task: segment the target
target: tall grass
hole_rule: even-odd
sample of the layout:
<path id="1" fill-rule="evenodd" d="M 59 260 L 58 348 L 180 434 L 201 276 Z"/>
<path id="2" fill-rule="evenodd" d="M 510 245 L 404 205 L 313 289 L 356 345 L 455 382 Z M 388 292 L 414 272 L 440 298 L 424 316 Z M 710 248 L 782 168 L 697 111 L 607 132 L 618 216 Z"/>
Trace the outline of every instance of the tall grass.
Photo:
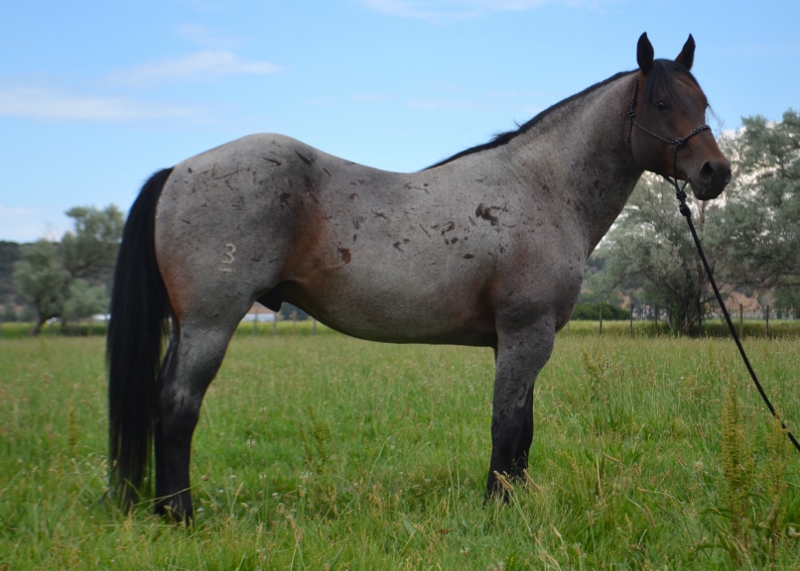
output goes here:
<path id="1" fill-rule="evenodd" d="M 634 321 L 632 325 L 627 321 L 615 321 L 603 320 L 602 332 L 598 321 L 573 320 L 558 334 L 563 337 L 580 336 L 595 336 L 641 338 L 678 336 L 670 330 L 667 322 L 661 319 L 656 326 L 653 321 L 641 320 Z M 236 332 L 236 337 L 256 336 L 260 337 L 279 336 L 312 336 L 334 333 L 334 331 L 319 323 L 308 320 L 302 321 L 282 320 L 277 323 L 263 321 L 257 322 L 242 322 Z M 754 338 L 787 339 L 800 337 L 800 320 L 770 320 L 768 331 L 765 320 L 747 319 L 742 322 L 741 336 L 745 338 Z M 49 323 L 44 326 L 40 335 L 44 337 L 69 336 L 74 337 L 103 337 L 106 332 L 106 322 L 98 320 L 70 323 L 66 330 L 58 323 Z M 0 339 L 19 339 L 30 337 L 33 330 L 33 324 L 20 322 L 0 322 Z M 728 325 L 720 318 L 706 320 L 703 325 L 703 336 L 707 337 L 726 338 L 730 336 Z M 739 331 L 739 322 L 735 319 L 735 328 Z"/>
<path id="2" fill-rule="evenodd" d="M 125 515 L 104 499 L 106 471 L 106 411 L 102 337 L 11 339 L 0 341 L 0 569 L 530 569 L 797 568 L 800 564 L 799 455 L 785 451 L 732 346 L 723 340 L 649 339 L 559 335 L 553 357 L 536 383 L 536 429 L 527 484 L 511 483 L 509 504 L 482 503 L 488 461 L 493 364 L 491 351 L 466 348 L 372 344 L 321 331 L 313 335 L 237 335 L 207 396 L 195 438 L 192 471 L 197 523 L 190 531 L 154 518 L 146 504 Z M 800 346 L 791 340 L 751 340 L 747 347 L 766 388 L 791 427 L 800 417 L 800 402 L 796 382 L 800 368 Z M 753 466 L 747 478 L 739 480 L 731 461 Z M 732 387 L 736 387 L 736 414 L 731 413 Z M 743 501 L 733 506 L 733 489 Z"/>

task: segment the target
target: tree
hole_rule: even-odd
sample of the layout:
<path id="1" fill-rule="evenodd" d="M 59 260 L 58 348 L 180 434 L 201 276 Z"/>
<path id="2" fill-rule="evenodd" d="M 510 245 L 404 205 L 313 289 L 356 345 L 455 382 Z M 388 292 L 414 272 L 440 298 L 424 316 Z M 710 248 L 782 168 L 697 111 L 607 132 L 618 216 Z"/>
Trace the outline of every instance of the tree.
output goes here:
<path id="1" fill-rule="evenodd" d="M 104 285 L 92 285 L 85 280 L 81 279 L 73 279 L 69 286 L 67 296 L 62 306 L 61 317 L 63 322 L 87 318 L 99 313 L 103 313 L 107 312 L 110 302 L 110 300 L 107 289 Z"/>
<path id="2" fill-rule="evenodd" d="M 53 317 L 60 317 L 63 325 L 72 319 L 78 319 L 98 313 L 106 313 L 108 305 L 108 290 L 110 286 L 115 262 L 124 224 L 123 215 L 116 206 L 111 205 L 101 211 L 92 207 L 75 207 L 65 213 L 76 221 L 74 230 L 64 234 L 59 244 L 42 240 L 34 244 L 23 247 L 22 259 L 14 271 L 14 280 L 18 291 L 35 310 L 36 322 L 33 333 L 38 334 L 44 322 Z"/>
<path id="3" fill-rule="evenodd" d="M 19 292 L 35 311 L 35 324 L 33 334 L 38 334 L 46 321 L 51 318 L 60 316 L 64 301 L 67 296 L 67 290 L 70 277 L 61 260 L 58 244 L 44 240 L 40 240 L 32 244 L 27 244 L 22 247 L 22 260 L 18 263 L 14 273 L 14 281 Z"/>
<path id="4" fill-rule="evenodd" d="M 622 214 L 602 244 L 597 254 L 606 258 L 605 269 L 590 280 L 590 285 L 601 291 L 623 290 L 639 303 L 657 304 L 667 310 L 668 322 L 673 331 L 690 334 L 701 321 L 707 297 L 707 285 L 704 271 L 685 221 L 679 212 L 674 187 L 654 175 L 645 174 L 639 182 Z M 693 220 L 699 232 L 703 232 L 706 222 L 706 202 L 695 201 L 693 205 Z M 704 244 L 707 250 L 710 244 Z"/>
<path id="5" fill-rule="evenodd" d="M 21 259 L 20 249 L 20 245 L 14 242 L 0 241 L 0 301 L 7 303 L 13 303 L 16 293 L 13 278 L 13 271 L 14 265 Z"/>
<path id="6" fill-rule="evenodd" d="M 116 206 L 110 205 L 101 211 L 91 207 L 74 207 L 66 212 L 67 216 L 74 218 L 75 231 L 65 233 L 61 241 L 65 267 L 73 278 L 82 278 L 97 283 L 110 282 L 124 226 L 124 216 Z"/>
<path id="7" fill-rule="evenodd" d="M 17 313 L 15 309 L 12 305 L 6 305 L 3 310 L 2 318 L 0 316 L 0 321 L 5 322 L 13 322 L 17 321 L 18 317 Z"/>
<path id="8" fill-rule="evenodd" d="M 733 179 L 722 198 L 708 203 L 693 201 L 693 221 L 700 234 L 704 249 L 723 292 L 737 291 L 774 304 L 775 309 L 796 315 L 800 302 L 800 114 L 789 109 L 781 122 L 770 122 L 760 116 L 743 118 L 743 127 L 736 135 L 722 138 L 721 145 L 733 164 Z M 601 245 L 597 255 L 607 257 L 606 269 L 588 277 L 587 286 L 605 296 L 619 288 L 636 300 L 666 307 L 672 330 L 690 332 L 702 318 L 704 310 L 712 299 L 706 276 L 685 222 L 678 213 L 673 187 L 653 175 L 644 175 L 619 220 Z"/>
<path id="9" fill-rule="evenodd" d="M 734 179 L 727 189 L 724 208 L 718 208 L 719 224 L 715 229 L 717 240 L 726 244 L 722 251 L 725 261 L 723 269 L 726 282 L 756 291 L 762 291 L 775 288 L 781 299 L 797 298 L 800 292 L 800 114 L 788 109 L 781 122 L 770 122 L 760 116 L 743 118 L 743 127 L 738 136 L 728 140 L 727 150 L 735 159 Z"/>

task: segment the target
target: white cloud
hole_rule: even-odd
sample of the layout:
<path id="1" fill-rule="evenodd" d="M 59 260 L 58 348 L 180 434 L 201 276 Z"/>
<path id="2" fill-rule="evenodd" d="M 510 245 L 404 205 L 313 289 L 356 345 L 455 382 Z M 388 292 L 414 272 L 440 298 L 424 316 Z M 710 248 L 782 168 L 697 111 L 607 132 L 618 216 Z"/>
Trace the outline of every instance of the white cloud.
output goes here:
<path id="1" fill-rule="evenodd" d="M 243 44 L 242 40 L 227 35 L 213 28 L 198 24 L 187 23 L 177 26 L 176 31 L 177 35 L 183 39 L 199 46 L 215 49 L 226 49 Z"/>
<path id="2" fill-rule="evenodd" d="M 2 228 L 2 235 L 0 239 L 22 243 L 32 242 L 42 238 L 53 240 L 59 240 L 63 234 L 53 223 L 42 223 L 43 212 L 28 208 L 5 207 L 0 203 L 0 228 Z M 67 218 L 62 215 L 57 216 L 62 222 Z"/>
<path id="3" fill-rule="evenodd" d="M 127 95 L 87 95 L 75 94 L 57 86 L 14 84 L 0 82 L 0 116 L 8 116 L 50 120 L 69 120 L 106 122 L 143 120 L 150 119 L 194 117 L 203 114 L 203 109 L 196 106 L 150 102 Z M 169 81 L 187 81 L 212 80 L 225 75 L 242 74 L 264 75 L 277 72 L 283 69 L 269 62 L 245 60 L 231 52 L 210 50 L 146 63 L 127 70 L 118 71 L 108 75 L 105 84 L 123 88 L 148 86 Z"/>
<path id="4" fill-rule="evenodd" d="M 422 100 L 411 100 L 407 102 L 407 106 L 412 109 L 426 111 L 452 111 L 479 110 L 483 106 L 470 102 L 445 99 L 424 99 Z"/>
<path id="5" fill-rule="evenodd" d="M 525 117 L 532 118 L 546 109 L 546 107 L 538 106 L 533 106 L 527 105 L 529 106 L 522 106 L 520 109 L 521 112 Z"/>
<path id="6" fill-rule="evenodd" d="M 6 207 L 0 204 L 0 219 L 5 221 L 10 220 L 21 217 L 29 216 L 35 213 L 34 209 L 27 208 L 13 208 Z"/>
<path id="7" fill-rule="evenodd" d="M 54 89 L 31 87 L 0 87 L 0 116 L 22 117 L 31 119 L 111 122 L 161 118 L 189 117 L 198 114 L 199 110 L 191 107 L 141 102 L 122 97 L 87 96 L 70 94 Z"/>
<path id="8" fill-rule="evenodd" d="M 224 75 L 245 74 L 265 75 L 282 71 L 282 67 L 263 61 L 255 61 L 242 59 L 230 51 L 216 50 L 208 50 L 170 58 L 149 62 L 133 68 L 112 73 L 108 78 L 112 83 L 129 86 L 146 86 L 167 81 L 201 81 L 212 80 Z"/>
<path id="9" fill-rule="evenodd" d="M 433 2 L 421 0 L 361 0 L 362 5 L 373 11 L 393 16 L 427 20 L 456 19 L 464 19 L 477 17 L 480 13 L 465 5 L 453 6 L 453 2 Z"/>
<path id="10" fill-rule="evenodd" d="M 302 102 L 309 105 L 325 107 L 336 108 L 342 107 L 342 102 L 337 98 L 333 96 L 324 95 L 317 97 L 304 99 Z"/>
<path id="11" fill-rule="evenodd" d="M 391 100 L 391 96 L 377 93 L 369 93 L 365 92 L 363 93 L 358 93 L 352 96 L 351 100 L 358 103 L 378 103 L 385 102 Z"/>
<path id="12" fill-rule="evenodd" d="M 427 20 L 445 20 L 478 18 L 493 12 L 514 12 L 530 10 L 549 4 L 555 3 L 572 6 L 594 5 L 603 0 L 359 0 L 362 5 L 371 10 L 389 15 Z"/>

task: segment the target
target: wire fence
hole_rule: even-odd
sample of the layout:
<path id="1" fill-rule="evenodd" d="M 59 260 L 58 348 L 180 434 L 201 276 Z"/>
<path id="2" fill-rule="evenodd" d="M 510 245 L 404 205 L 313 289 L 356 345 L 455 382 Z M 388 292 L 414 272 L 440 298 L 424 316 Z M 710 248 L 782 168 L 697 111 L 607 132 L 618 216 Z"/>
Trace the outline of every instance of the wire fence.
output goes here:
<path id="1" fill-rule="evenodd" d="M 562 331 L 561 335 L 608 335 L 636 337 L 657 337 L 666 335 L 675 336 L 685 335 L 695 337 L 728 337 L 730 333 L 721 311 L 703 317 L 702 322 L 693 326 L 691 332 L 676 331 L 671 328 L 667 311 L 654 304 L 631 304 L 627 320 L 615 319 L 611 320 L 604 316 L 602 303 L 599 307 L 597 319 L 571 320 Z M 746 311 L 741 303 L 737 308 L 728 308 L 740 338 L 752 337 L 773 338 L 800 337 L 800 320 L 784 317 L 783 313 L 771 311 L 769 305 L 762 309 Z"/>

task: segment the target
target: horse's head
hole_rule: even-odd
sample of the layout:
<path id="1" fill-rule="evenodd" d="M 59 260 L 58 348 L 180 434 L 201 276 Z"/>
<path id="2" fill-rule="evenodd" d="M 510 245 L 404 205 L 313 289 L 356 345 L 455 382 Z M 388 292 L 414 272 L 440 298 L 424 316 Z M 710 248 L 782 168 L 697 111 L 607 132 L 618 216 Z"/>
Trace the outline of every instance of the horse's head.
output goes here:
<path id="1" fill-rule="evenodd" d="M 654 50 L 645 32 L 639 39 L 637 49 L 638 71 L 635 78 L 634 92 L 629 115 L 629 136 L 632 152 L 639 165 L 649 171 L 689 182 L 697 199 L 707 200 L 718 197 L 732 177 L 730 163 L 721 152 L 705 120 L 708 105 L 706 97 L 690 71 L 694 58 L 695 44 L 691 34 L 675 61 L 654 59 Z"/>

